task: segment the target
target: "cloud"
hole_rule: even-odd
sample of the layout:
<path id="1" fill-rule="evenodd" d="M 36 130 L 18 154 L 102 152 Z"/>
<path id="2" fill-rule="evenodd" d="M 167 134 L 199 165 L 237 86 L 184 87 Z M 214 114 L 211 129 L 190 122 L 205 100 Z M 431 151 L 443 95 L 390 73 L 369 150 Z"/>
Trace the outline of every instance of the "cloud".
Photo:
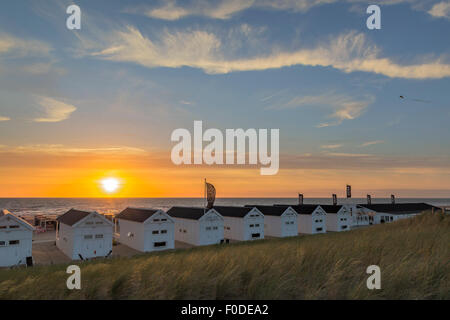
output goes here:
<path id="1" fill-rule="evenodd" d="M 144 14 L 149 17 L 166 20 L 176 20 L 190 16 L 204 16 L 216 19 L 229 19 L 235 14 L 251 7 L 256 2 L 253 0 L 228 0 L 224 1 L 220 1 L 215 5 L 205 1 L 194 1 L 190 7 L 177 6 L 176 1 L 171 1 L 165 2 L 162 6 L 155 8 L 144 10 Z M 129 11 L 138 13 L 139 11 L 131 9 Z"/>
<path id="2" fill-rule="evenodd" d="M 3 33 L 0 36 L 0 54 L 9 54 L 15 57 L 36 56 L 48 56 L 52 49 L 49 45 L 43 42 L 35 40 L 27 39 L 22 39 Z"/>
<path id="3" fill-rule="evenodd" d="M 364 143 L 359 146 L 362 147 L 366 147 L 378 144 L 381 144 L 385 142 L 382 140 L 377 140 L 375 141 L 369 141 Z"/>
<path id="4" fill-rule="evenodd" d="M 434 5 L 433 6 L 428 12 L 430 15 L 436 18 L 445 18 L 450 19 L 450 2 L 446 1 L 448 2 L 440 2 Z"/>
<path id="5" fill-rule="evenodd" d="M 11 120 L 9 117 L 0 116 L 0 122 L 8 121 Z"/>
<path id="6" fill-rule="evenodd" d="M 322 145 L 321 148 L 324 149 L 336 149 L 342 147 L 342 144 L 333 144 L 331 145 Z"/>
<path id="7" fill-rule="evenodd" d="M 47 114 L 43 117 L 34 119 L 34 122 L 59 122 L 68 119 L 71 114 L 77 109 L 75 106 L 47 97 L 39 97 L 38 103 L 43 110 Z"/>
<path id="8" fill-rule="evenodd" d="M 32 145 L 26 145 L 22 146 L 10 147 L 4 146 L 1 152 L 16 153 L 40 153 L 56 155 L 63 154 L 61 155 L 74 154 L 100 154 L 104 155 L 109 154 L 146 154 L 147 152 L 141 148 L 122 146 L 100 147 L 96 148 L 76 147 L 70 147 L 59 144 L 36 144 Z"/>
<path id="9" fill-rule="evenodd" d="M 300 96 L 293 98 L 283 105 L 272 107 L 272 109 L 288 109 L 309 106 L 316 106 L 331 109 L 331 113 L 327 116 L 335 121 L 330 122 L 320 123 L 315 127 L 320 128 L 339 125 L 345 120 L 352 120 L 358 118 L 367 108 L 371 104 L 376 100 L 373 96 L 368 96 L 364 98 L 356 98 L 341 94 L 337 94 L 332 92 L 320 95 L 310 96 Z"/>
<path id="10" fill-rule="evenodd" d="M 171 32 L 166 31 L 161 34 L 159 39 L 152 40 L 145 36 L 136 28 L 129 26 L 125 30 L 113 32 L 104 48 L 90 53 L 93 57 L 106 60 L 135 63 L 149 68 L 162 67 L 177 68 L 185 66 L 201 69 L 210 74 L 223 74 L 241 71 L 258 71 L 288 67 L 299 65 L 321 67 L 331 67 L 347 73 L 358 71 L 380 74 L 392 78 L 421 79 L 436 79 L 450 76 L 450 64 L 445 63 L 441 58 L 423 61 L 417 64 L 403 65 L 398 64 L 388 58 L 378 56 L 380 51 L 375 45 L 369 44 L 364 33 L 350 32 L 342 34 L 312 48 L 304 48 L 293 51 L 287 51 L 279 49 L 263 55 L 257 55 L 246 57 L 228 57 L 223 46 L 220 37 L 213 33 L 199 30 Z"/>

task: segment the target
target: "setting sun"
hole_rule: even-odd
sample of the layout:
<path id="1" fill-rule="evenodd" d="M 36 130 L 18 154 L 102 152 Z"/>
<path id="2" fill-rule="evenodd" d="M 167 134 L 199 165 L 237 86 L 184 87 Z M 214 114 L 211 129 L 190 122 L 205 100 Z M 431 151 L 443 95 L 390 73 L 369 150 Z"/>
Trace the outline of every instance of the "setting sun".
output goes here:
<path id="1" fill-rule="evenodd" d="M 116 192 L 119 188 L 120 184 L 118 179 L 114 178 L 112 178 L 102 179 L 101 183 L 103 190 L 108 193 L 112 193 Z"/>

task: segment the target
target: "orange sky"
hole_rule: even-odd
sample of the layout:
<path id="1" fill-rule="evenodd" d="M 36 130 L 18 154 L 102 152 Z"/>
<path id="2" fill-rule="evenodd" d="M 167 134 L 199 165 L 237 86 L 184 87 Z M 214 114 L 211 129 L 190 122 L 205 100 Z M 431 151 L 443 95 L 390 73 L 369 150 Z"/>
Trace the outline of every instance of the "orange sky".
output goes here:
<path id="1" fill-rule="evenodd" d="M 281 160 L 279 174 L 272 176 L 261 176 L 258 167 L 219 166 L 214 167 L 200 166 L 185 166 L 177 167 L 170 162 L 170 153 L 165 151 L 145 152 L 126 151 L 54 150 L 43 149 L 0 152 L 0 197 L 203 197 L 203 179 L 206 178 L 216 186 L 218 197 L 296 197 L 297 193 L 301 192 L 310 197 L 328 197 L 334 192 L 343 197 L 346 184 L 352 184 L 355 197 L 364 197 L 369 192 L 375 197 L 388 197 L 394 191 L 398 197 L 445 197 L 450 189 L 449 169 L 430 167 L 402 167 L 400 162 L 397 166 L 371 167 L 360 160 L 348 159 L 328 159 L 318 156 L 309 161 L 308 157 L 296 159 L 297 166 L 292 165 L 289 159 Z M 110 177 L 119 178 L 121 186 L 117 193 L 108 194 L 101 187 L 101 180 Z"/>

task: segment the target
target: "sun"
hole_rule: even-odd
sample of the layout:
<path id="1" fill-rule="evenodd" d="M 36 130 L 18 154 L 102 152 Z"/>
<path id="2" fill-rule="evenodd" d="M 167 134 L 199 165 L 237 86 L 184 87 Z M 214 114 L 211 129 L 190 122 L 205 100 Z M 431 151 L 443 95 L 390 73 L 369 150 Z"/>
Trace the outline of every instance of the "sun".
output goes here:
<path id="1" fill-rule="evenodd" d="M 101 184 L 104 191 L 108 193 L 112 193 L 116 192 L 119 188 L 120 187 L 120 183 L 118 179 L 114 178 L 108 178 L 101 180 Z"/>

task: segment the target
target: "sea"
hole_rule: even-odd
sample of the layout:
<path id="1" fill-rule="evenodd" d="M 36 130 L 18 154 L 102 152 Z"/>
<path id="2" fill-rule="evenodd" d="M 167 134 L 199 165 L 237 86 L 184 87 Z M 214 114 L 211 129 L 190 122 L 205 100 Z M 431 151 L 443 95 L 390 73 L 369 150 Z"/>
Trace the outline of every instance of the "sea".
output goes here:
<path id="1" fill-rule="evenodd" d="M 89 211 L 96 211 L 103 214 L 116 214 L 128 207 L 143 208 L 150 208 L 167 210 L 174 206 L 203 207 L 205 203 L 204 198 L 0 198 L 0 209 L 6 209 L 16 214 L 21 215 L 54 214 L 60 215 L 66 212 L 72 208 Z M 298 199 L 294 198 L 218 198 L 215 202 L 216 205 L 238 206 L 249 205 L 298 204 Z M 440 207 L 445 206 L 450 206 L 450 198 L 397 198 L 395 203 L 413 203 L 422 202 Z M 305 198 L 304 204 L 332 204 L 332 198 Z M 349 203 L 358 204 L 362 204 L 366 203 L 366 198 L 353 198 L 349 199 L 338 199 L 338 204 Z M 372 203 L 390 203 L 391 199 L 377 198 L 372 198 Z"/>

